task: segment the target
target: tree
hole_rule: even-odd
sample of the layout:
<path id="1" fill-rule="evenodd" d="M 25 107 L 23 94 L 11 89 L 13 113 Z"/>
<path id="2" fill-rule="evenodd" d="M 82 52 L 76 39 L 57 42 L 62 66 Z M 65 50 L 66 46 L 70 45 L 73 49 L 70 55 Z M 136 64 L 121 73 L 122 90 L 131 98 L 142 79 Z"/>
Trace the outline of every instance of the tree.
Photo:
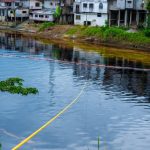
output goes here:
<path id="1" fill-rule="evenodd" d="M 62 13 L 62 10 L 60 6 L 57 6 L 54 14 L 54 17 L 57 23 L 59 22 L 60 17 Z"/>
<path id="2" fill-rule="evenodd" d="M 150 0 L 148 0 L 147 3 L 146 10 L 147 8 L 148 12 L 147 23 L 147 27 L 150 28 Z"/>

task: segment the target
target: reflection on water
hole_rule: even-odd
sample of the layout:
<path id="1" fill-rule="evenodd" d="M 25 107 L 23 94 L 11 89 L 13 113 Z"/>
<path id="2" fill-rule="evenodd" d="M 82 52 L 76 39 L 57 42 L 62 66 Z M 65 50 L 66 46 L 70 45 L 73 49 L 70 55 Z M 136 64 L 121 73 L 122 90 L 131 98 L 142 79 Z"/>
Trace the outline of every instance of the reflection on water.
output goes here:
<path id="1" fill-rule="evenodd" d="M 49 128 L 44 131 L 33 140 L 34 142 L 26 145 L 23 149 L 53 149 L 58 150 L 62 149 L 85 150 L 97 150 L 97 138 L 100 134 L 101 140 L 101 149 L 117 150 L 138 149 L 148 150 L 150 146 L 149 142 L 150 138 L 150 129 L 149 125 L 150 121 L 149 109 L 150 105 L 150 71 L 146 71 L 141 69 L 150 69 L 150 65 L 142 62 L 133 60 L 116 55 L 116 57 L 107 57 L 97 53 L 96 52 L 86 51 L 76 46 L 68 48 L 64 45 L 58 44 L 45 44 L 31 38 L 26 38 L 18 34 L 2 33 L 0 35 L 0 80 L 12 76 L 19 76 L 25 79 L 27 85 L 37 86 L 40 92 L 39 95 L 23 97 L 16 95 L 11 95 L 7 93 L 1 93 L 0 102 L 1 109 L 0 112 L 0 131 L 6 131 L 4 132 L 0 132 L 0 142 L 2 142 L 6 150 L 10 148 L 19 142 L 18 137 L 22 138 L 28 135 L 40 126 L 74 98 L 80 90 L 85 81 L 88 80 L 89 84 L 85 94 L 81 97 L 81 101 L 67 113 Z M 36 58 L 50 58 L 54 61 L 49 61 L 43 59 L 36 61 L 27 57 L 18 57 L 20 56 L 32 56 Z M 122 68 L 109 68 L 100 65 L 113 66 L 119 66 Z M 17 57 L 2 57 L 2 54 L 9 54 L 12 56 L 19 56 Z M 142 70 L 128 69 L 124 67 L 139 68 Z"/>

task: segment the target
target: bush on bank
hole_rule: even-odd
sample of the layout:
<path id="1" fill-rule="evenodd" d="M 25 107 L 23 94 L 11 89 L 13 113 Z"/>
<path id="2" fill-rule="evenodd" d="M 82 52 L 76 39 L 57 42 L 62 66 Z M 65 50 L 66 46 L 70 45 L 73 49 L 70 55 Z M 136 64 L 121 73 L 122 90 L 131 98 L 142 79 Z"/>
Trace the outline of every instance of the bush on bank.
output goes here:
<path id="1" fill-rule="evenodd" d="M 56 24 L 52 22 L 45 22 L 41 24 L 39 28 L 39 31 L 43 31 L 49 28 L 50 27 L 54 26 Z"/>
<path id="2" fill-rule="evenodd" d="M 81 26 L 74 26 L 74 27 L 68 30 L 67 34 L 71 36 L 75 35 L 79 37 L 94 37 L 99 39 L 103 41 L 115 41 L 128 42 L 136 44 L 149 44 L 150 42 L 150 29 L 146 29 L 138 32 L 132 33 L 134 32 L 128 32 L 127 29 L 123 28 L 113 27 L 101 27 Z"/>

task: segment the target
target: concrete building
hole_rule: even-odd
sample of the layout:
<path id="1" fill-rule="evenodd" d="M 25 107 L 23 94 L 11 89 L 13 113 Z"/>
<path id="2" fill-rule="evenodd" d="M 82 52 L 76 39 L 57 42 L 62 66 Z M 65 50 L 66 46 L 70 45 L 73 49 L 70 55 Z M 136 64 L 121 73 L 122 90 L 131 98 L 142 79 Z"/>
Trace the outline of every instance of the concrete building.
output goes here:
<path id="1" fill-rule="evenodd" d="M 43 7 L 43 0 L 29 0 L 29 8 L 31 11 L 34 10 L 41 10 Z"/>
<path id="2" fill-rule="evenodd" d="M 14 5 L 15 0 L 0 0 L 0 21 L 6 21 L 8 18 L 8 11 L 11 10 L 11 9 Z"/>
<path id="3" fill-rule="evenodd" d="M 56 9 L 57 6 L 60 6 L 60 0 L 44 0 L 44 5 L 43 3 L 44 7 L 44 8 L 49 9 Z"/>
<path id="4" fill-rule="evenodd" d="M 8 21 L 23 20 L 27 19 L 29 16 L 29 9 L 28 4 L 29 6 L 29 1 L 25 0 L 1 0 L 0 3 L 0 21 Z"/>
<path id="5" fill-rule="evenodd" d="M 60 0 L 60 6 L 62 9 L 62 14 L 60 18 L 60 23 L 65 24 L 73 24 L 74 23 L 74 19 L 73 6 L 75 0 Z"/>
<path id="6" fill-rule="evenodd" d="M 54 15 L 56 8 L 60 3 L 59 0 L 42 0 L 44 1 L 40 0 L 38 1 L 36 0 L 30 0 L 33 2 L 29 5 L 32 6 L 32 12 L 31 10 L 29 19 L 32 21 L 45 22 L 49 22 L 47 21 L 53 22 L 54 20 Z M 37 5 L 37 2 L 39 4 Z M 39 6 L 40 7 L 36 7 L 38 6 Z"/>
<path id="7" fill-rule="evenodd" d="M 47 9 L 43 9 L 41 10 L 33 11 L 31 15 L 30 13 L 30 19 L 31 21 L 46 22 L 53 22 L 54 20 L 54 19 L 53 15 L 55 11 Z"/>
<path id="8" fill-rule="evenodd" d="M 109 25 L 125 26 L 136 27 L 140 25 L 142 25 L 144 26 L 146 22 L 146 13 L 147 15 L 146 6 L 146 0 L 110 0 L 108 1 L 109 7 Z"/>
<path id="9" fill-rule="evenodd" d="M 74 24 L 79 25 L 85 25 L 100 26 L 104 26 L 106 21 L 108 20 L 108 5 L 107 0 L 75 0 L 74 7 Z"/>

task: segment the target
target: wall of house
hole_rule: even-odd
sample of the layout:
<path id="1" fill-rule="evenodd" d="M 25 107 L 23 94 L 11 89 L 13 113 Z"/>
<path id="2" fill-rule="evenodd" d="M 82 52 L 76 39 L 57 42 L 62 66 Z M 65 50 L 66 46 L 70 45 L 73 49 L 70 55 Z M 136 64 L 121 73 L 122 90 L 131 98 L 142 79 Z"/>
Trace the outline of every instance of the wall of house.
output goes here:
<path id="1" fill-rule="evenodd" d="M 146 0 L 143 4 L 143 0 L 136 0 L 135 3 L 136 1 L 135 8 L 138 10 L 145 10 L 146 9 L 145 5 L 146 7 Z"/>
<path id="2" fill-rule="evenodd" d="M 7 16 L 7 10 L 3 9 L 0 9 L 0 21 L 5 21 L 6 17 L 4 16 Z"/>
<path id="3" fill-rule="evenodd" d="M 107 14 L 101 14 L 101 17 L 98 17 L 97 14 L 91 13 L 86 13 L 88 14 L 85 13 L 83 14 L 75 14 L 74 19 L 74 24 L 79 25 L 84 25 L 85 20 L 86 21 L 90 21 L 91 22 L 91 26 L 104 26 L 106 21 L 107 19 L 108 21 L 108 17 Z M 80 20 L 79 18 L 80 15 Z"/>
<path id="4" fill-rule="evenodd" d="M 117 0 L 117 8 L 120 9 L 125 9 L 125 0 Z"/>
<path id="5" fill-rule="evenodd" d="M 8 10 L 8 17 L 14 17 L 16 15 L 16 17 L 29 17 L 29 9 L 27 9 L 23 8 L 25 9 L 16 9 L 15 14 L 14 16 L 14 14 L 12 10 Z"/>
<path id="6" fill-rule="evenodd" d="M 27 8 L 31 7 L 30 6 L 30 0 L 20 0 L 21 4 L 22 2 L 22 7 Z"/>
<path id="7" fill-rule="evenodd" d="M 44 8 L 51 9 L 56 9 L 56 7 L 59 3 L 59 0 L 45 0 L 44 3 Z"/>
<path id="8" fill-rule="evenodd" d="M 90 1 L 92 0 L 76 0 L 76 2 L 74 4 L 74 23 L 77 25 L 84 25 L 85 20 L 86 21 L 91 22 L 92 27 L 93 26 L 97 26 L 95 25 L 101 26 L 105 25 L 106 20 L 108 20 L 108 5 L 107 0 L 97 1 L 99 0 Z M 76 6 L 79 5 L 79 11 L 76 10 Z M 93 6 L 93 8 L 90 8 L 91 3 Z"/>
<path id="9" fill-rule="evenodd" d="M 30 20 L 37 21 L 50 21 L 50 22 L 54 21 L 54 18 L 52 14 L 45 14 L 47 15 L 43 14 L 32 14 L 32 16 L 30 16 Z M 43 15 L 43 17 L 40 17 L 40 15 Z M 44 17 L 47 16 L 48 16 L 48 18 Z"/>
<path id="10" fill-rule="evenodd" d="M 31 10 L 36 9 L 34 10 L 42 9 L 43 4 L 42 3 L 41 1 L 37 0 L 30 0 L 30 9 L 33 9 Z M 40 4 L 38 5 L 40 6 L 36 6 L 36 3 Z"/>
<path id="11" fill-rule="evenodd" d="M 108 9 L 108 5 L 107 0 L 103 0 L 99 1 L 97 0 L 90 1 L 92 0 L 76 0 L 74 4 L 74 7 L 73 8 L 75 13 L 76 9 L 76 5 L 80 5 L 80 13 L 85 12 L 90 12 L 103 13 L 107 13 Z M 93 4 L 94 5 L 93 9 L 90 8 L 90 4 Z M 101 10 L 100 5 L 101 3 L 103 7 Z M 85 9 L 84 4 L 87 4 L 87 6 Z"/>

